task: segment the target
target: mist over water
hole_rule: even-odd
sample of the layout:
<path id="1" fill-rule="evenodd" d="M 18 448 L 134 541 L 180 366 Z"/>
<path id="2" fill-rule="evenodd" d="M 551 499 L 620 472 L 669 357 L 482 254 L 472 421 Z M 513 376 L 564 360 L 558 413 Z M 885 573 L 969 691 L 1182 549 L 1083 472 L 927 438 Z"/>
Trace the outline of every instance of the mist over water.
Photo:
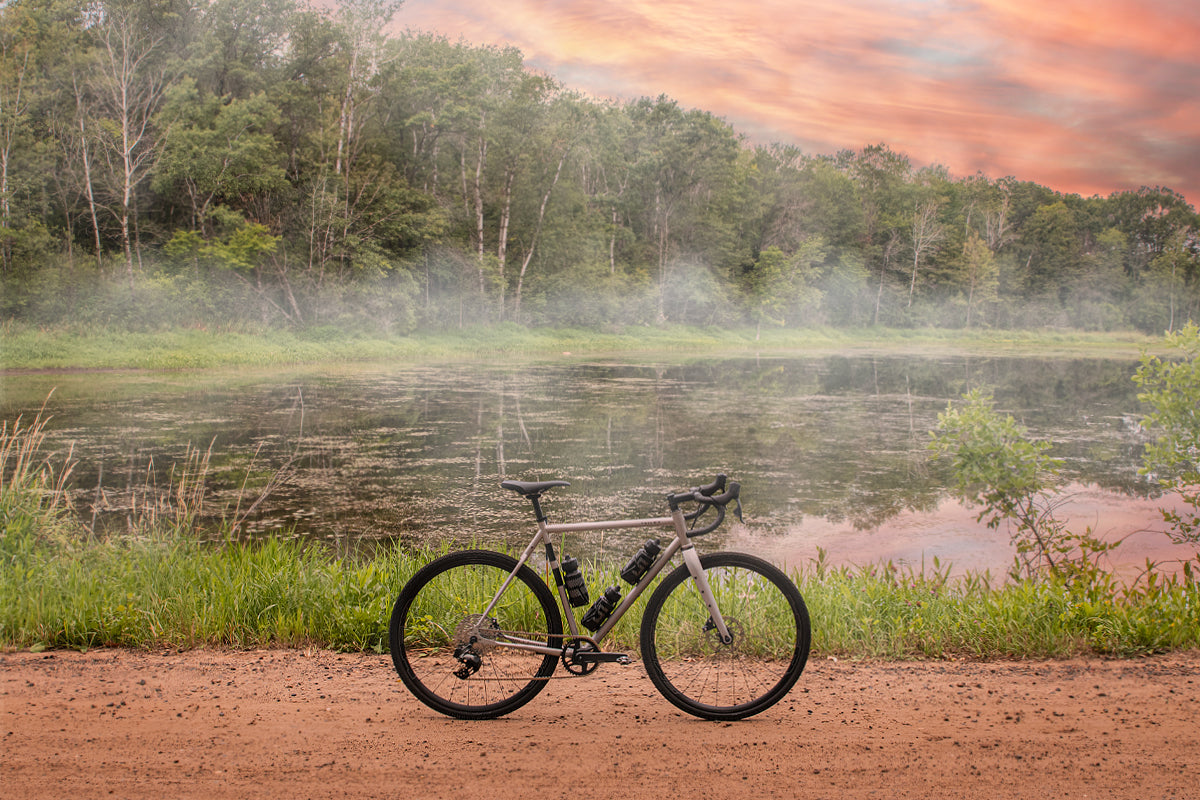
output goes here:
<path id="1" fill-rule="evenodd" d="M 525 544 L 533 529 L 528 504 L 497 486 L 503 478 L 570 480 L 543 502 L 555 522 L 664 515 L 663 495 L 725 472 L 743 484 L 746 523 L 729 525 L 705 541 L 704 549 L 737 544 L 786 562 L 802 564 L 824 547 L 834 559 L 864 563 L 884 556 L 912 564 L 933 556 L 974 568 L 1003 568 L 1009 559 L 1005 532 L 988 531 L 946 496 L 947 477 L 924 451 L 938 413 L 969 388 L 983 387 L 1066 460 L 1065 477 L 1082 498 L 1072 511 L 1101 531 L 1106 517 L 1151 526 L 1157 522 L 1152 487 L 1136 475 L 1141 449 L 1133 360 L 827 355 L 655 360 L 562 359 L 494 364 L 363 365 L 290 371 L 30 375 L 6 379 L 0 405 L 4 420 L 34 413 L 46 401 L 52 441 L 63 455 L 73 445 L 75 506 L 88 523 L 124 526 L 133 494 L 170 485 L 171 471 L 193 447 L 211 454 L 205 512 L 212 517 L 244 515 L 243 536 L 294 535 L 351 547 L 370 542 Z M 579 555 L 622 561 L 647 535 L 639 530 L 571 535 L 566 547 Z M 279 484 L 247 514 L 271 480 Z"/>

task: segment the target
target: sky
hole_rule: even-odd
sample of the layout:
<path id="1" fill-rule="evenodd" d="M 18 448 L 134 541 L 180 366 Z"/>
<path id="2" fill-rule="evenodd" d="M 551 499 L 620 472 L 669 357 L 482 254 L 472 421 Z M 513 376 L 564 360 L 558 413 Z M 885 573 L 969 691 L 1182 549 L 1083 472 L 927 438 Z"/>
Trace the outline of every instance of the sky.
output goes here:
<path id="1" fill-rule="evenodd" d="M 815 156 L 884 143 L 919 165 L 942 164 L 955 176 L 1017 177 L 1068 193 L 1105 195 L 1146 185 L 1169 187 L 1200 206 L 1200 0 L 699 0 L 405 0 L 394 24 L 478 45 L 513 45 L 521 50 L 528 66 L 557 78 L 564 86 L 596 97 L 628 100 L 665 94 L 687 108 L 701 108 L 725 119 L 753 143 L 788 142 Z"/>

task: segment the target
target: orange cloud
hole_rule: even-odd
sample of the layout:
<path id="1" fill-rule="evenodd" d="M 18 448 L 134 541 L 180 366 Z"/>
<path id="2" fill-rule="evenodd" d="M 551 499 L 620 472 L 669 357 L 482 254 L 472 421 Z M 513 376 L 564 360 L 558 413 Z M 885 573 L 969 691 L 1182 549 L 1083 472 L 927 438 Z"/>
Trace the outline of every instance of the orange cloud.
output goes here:
<path id="1" fill-rule="evenodd" d="M 400 12 L 400 24 L 482 44 L 512 44 L 525 54 L 527 62 L 583 92 L 629 98 L 664 93 L 687 105 L 711 110 L 757 138 L 793 142 L 816 154 L 883 141 L 920 163 L 940 162 L 958 174 L 1014 175 L 1067 191 L 1103 194 L 1144 184 L 1168 185 L 1193 199 L 1200 198 L 1200 48 L 1200 4 L 1189 2 L 1136 3 L 1131 0 L 819 0 L 756 0 L 736 4 L 706 0 L 632 0 L 599 4 L 586 0 L 409 0 Z"/>

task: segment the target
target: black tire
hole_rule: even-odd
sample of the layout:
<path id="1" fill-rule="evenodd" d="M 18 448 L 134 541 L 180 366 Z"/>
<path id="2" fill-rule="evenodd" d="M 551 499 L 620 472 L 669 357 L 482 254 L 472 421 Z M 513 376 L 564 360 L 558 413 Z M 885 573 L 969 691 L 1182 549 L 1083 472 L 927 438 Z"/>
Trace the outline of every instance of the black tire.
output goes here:
<path id="1" fill-rule="evenodd" d="M 807 661 L 811 639 L 810 619 L 800 591 L 782 571 L 758 557 L 737 553 L 718 553 L 702 556 L 701 563 L 722 615 L 734 638 L 731 644 L 722 644 L 686 565 L 679 566 L 663 580 L 648 600 L 640 628 L 641 656 L 650 679 L 669 702 L 691 714 L 711 720 L 737 720 L 762 712 L 783 698 L 799 678 Z"/>
<path id="2" fill-rule="evenodd" d="M 518 565 L 508 554 L 473 549 L 438 558 L 418 571 L 400 592 L 393 609 L 389 629 L 391 653 L 396 670 L 407 688 L 422 702 L 445 715 L 465 719 L 495 718 L 519 708 L 540 692 L 557 665 L 558 655 L 534 653 L 496 645 L 510 635 L 558 648 L 562 640 L 561 614 L 546 583 L 530 568 L 524 565 L 486 621 L 480 616 L 500 586 Z M 471 651 L 467 658 L 475 661 L 473 670 L 454 653 L 459 646 Z"/>

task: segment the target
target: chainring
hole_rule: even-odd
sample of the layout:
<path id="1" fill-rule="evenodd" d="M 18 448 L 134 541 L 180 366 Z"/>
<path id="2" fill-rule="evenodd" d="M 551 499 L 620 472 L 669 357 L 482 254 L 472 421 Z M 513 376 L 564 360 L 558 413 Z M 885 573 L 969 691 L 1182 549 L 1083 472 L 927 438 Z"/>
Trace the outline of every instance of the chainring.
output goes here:
<path id="1" fill-rule="evenodd" d="M 587 639 L 579 638 L 571 638 L 564 643 L 561 658 L 564 668 L 573 675 L 582 676 L 588 675 L 598 667 L 598 662 L 580 662 L 575 660 L 575 654 L 582 651 L 594 651 L 598 649 L 593 642 Z"/>

